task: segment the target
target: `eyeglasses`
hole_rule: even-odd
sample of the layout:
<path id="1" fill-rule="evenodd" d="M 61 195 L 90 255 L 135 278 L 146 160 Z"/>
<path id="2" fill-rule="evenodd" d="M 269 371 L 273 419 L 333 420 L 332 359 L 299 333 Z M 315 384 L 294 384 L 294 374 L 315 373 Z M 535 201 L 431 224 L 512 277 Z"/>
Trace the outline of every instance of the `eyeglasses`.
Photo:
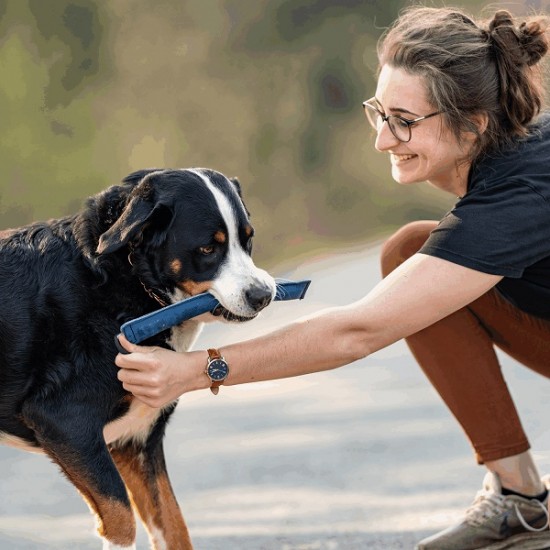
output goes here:
<path id="1" fill-rule="evenodd" d="M 414 119 L 407 119 L 398 115 L 386 115 L 378 109 L 376 100 L 374 97 L 362 103 L 368 121 L 375 130 L 379 132 L 384 122 L 387 122 L 390 130 L 395 138 L 402 142 L 410 142 L 412 135 L 411 127 L 415 124 L 421 121 L 442 113 L 439 111 Z"/>

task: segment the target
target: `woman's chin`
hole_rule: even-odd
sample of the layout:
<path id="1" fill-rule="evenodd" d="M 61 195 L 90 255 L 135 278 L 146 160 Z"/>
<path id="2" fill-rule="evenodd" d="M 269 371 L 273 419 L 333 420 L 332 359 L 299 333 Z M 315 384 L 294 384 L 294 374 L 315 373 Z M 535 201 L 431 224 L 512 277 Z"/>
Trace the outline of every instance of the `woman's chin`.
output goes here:
<path id="1" fill-rule="evenodd" d="M 404 185 L 408 185 L 413 184 L 418 182 L 419 181 L 415 178 L 411 177 L 411 175 L 404 174 L 403 172 L 394 168 L 392 170 L 392 178 L 399 184 Z"/>

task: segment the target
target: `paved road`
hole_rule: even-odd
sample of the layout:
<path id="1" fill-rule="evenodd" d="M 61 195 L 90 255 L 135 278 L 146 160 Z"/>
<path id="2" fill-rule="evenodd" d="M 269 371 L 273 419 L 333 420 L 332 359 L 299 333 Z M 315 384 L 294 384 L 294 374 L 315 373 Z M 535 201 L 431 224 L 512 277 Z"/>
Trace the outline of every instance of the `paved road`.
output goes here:
<path id="1" fill-rule="evenodd" d="M 166 452 L 171 479 L 198 550 L 269 550 L 412 549 L 417 540 L 457 519 L 480 485 L 484 471 L 476 465 L 461 432 L 400 342 L 396 344 L 364 360 L 336 371 L 288 380 L 223 389 L 216 398 L 206 391 L 183 397 L 167 431 Z M 65 550 L 100 548 L 88 510 L 71 486 L 44 457 L 0 447 L 0 550 L 54 549 Z M 257 334 L 326 305 L 347 303 L 372 288 L 379 278 L 375 247 L 306 262 L 296 270 L 281 270 L 275 274 L 296 279 L 306 277 L 314 279 L 307 299 L 298 303 L 274 303 L 261 319 L 242 327 L 214 325 L 206 327 L 197 346 L 218 345 Z M 550 472 L 550 387 L 547 381 L 503 358 L 504 369 L 543 471 Z M 148 548 L 143 530 L 139 530 L 138 548 Z"/>

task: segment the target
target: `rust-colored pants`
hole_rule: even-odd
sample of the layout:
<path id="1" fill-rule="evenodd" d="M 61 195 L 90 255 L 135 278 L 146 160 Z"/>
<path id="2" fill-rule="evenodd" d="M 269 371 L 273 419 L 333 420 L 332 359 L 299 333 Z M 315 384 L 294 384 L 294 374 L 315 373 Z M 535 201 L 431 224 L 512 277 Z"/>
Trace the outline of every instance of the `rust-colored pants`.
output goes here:
<path id="1" fill-rule="evenodd" d="M 494 347 L 496 346 L 524 365 L 545 376 L 550 378 L 550 322 L 524 313 L 506 301 L 493 289 L 462 309 L 406 339 L 407 343 L 416 359 L 466 433 L 475 451 L 479 464 L 521 453 L 529 449 L 529 444 L 502 373 Z M 381 257 L 383 277 L 419 250 L 438 222 L 420 221 L 407 224 L 387 240 L 383 247 Z"/>

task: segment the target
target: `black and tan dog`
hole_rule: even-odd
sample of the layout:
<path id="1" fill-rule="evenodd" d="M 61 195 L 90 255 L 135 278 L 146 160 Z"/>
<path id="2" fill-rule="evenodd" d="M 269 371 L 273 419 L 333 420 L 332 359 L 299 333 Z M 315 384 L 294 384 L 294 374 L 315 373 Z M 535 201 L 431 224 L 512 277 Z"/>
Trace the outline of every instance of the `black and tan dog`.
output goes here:
<path id="1" fill-rule="evenodd" d="M 208 289 L 220 302 L 227 320 L 245 320 L 253 318 L 274 298 L 275 282 L 266 272 L 256 267 L 250 258 L 253 230 L 236 180 L 229 180 L 220 173 L 205 169 L 181 170 L 145 170 L 130 175 L 121 183 L 90 199 L 78 215 L 3 232 L 0 245 L 0 443 L 46 453 L 57 464 L 82 495 L 96 516 L 105 548 L 134 548 L 136 528 L 132 509 L 133 505 L 147 528 L 153 548 L 175 550 L 192 548 L 189 535 L 168 479 L 162 445 L 167 420 L 175 407 L 175 402 L 162 410 L 149 408 L 124 391 L 116 376 L 114 336 L 123 322 Z M 181 350 L 189 348 L 203 323 L 193 319 L 146 342 Z"/>

